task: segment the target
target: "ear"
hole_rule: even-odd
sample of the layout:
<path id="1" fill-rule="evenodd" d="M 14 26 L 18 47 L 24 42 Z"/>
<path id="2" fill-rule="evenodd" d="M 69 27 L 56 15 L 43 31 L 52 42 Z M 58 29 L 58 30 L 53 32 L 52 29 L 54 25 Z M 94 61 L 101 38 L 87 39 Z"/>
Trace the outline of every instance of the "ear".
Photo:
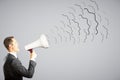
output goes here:
<path id="1" fill-rule="evenodd" d="M 9 47 L 10 50 L 12 48 L 13 44 L 9 44 L 8 48 Z"/>

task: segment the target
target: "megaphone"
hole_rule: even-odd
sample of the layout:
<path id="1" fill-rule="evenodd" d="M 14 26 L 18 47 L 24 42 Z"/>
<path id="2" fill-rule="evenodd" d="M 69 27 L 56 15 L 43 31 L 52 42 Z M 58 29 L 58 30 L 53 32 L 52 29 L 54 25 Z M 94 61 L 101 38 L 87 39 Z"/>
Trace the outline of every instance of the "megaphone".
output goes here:
<path id="1" fill-rule="evenodd" d="M 49 46 L 49 44 L 47 38 L 44 34 L 42 34 L 39 39 L 25 46 L 25 50 L 33 49 L 36 48 L 40 47 L 41 48 L 48 48 Z"/>

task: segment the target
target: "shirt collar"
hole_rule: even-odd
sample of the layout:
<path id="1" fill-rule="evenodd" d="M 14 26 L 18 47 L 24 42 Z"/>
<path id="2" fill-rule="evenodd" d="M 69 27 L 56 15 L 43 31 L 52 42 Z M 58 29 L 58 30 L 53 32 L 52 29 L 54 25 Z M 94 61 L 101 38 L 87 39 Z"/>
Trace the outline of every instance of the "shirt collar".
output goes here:
<path id="1" fill-rule="evenodd" d="M 9 53 L 17 58 L 17 53 L 15 52 L 9 52 Z"/>

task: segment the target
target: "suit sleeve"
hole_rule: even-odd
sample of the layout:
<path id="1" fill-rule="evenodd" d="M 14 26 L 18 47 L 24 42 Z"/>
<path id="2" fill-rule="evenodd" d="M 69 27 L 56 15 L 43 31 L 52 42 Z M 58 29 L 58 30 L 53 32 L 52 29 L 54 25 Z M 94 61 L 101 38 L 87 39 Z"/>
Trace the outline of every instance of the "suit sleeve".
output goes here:
<path id="1" fill-rule="evenodd" d="M 22 76 L 29 78 L 32 78 L 33 75 L 35 70 L 36 62 L 35 62 L 31 60 L 29 61 L 29 65 L 28 69 L 25 68 L 18 59 L 14 59 L 16 60 L 13 60 L 11 65 L 15 73 Z"/>

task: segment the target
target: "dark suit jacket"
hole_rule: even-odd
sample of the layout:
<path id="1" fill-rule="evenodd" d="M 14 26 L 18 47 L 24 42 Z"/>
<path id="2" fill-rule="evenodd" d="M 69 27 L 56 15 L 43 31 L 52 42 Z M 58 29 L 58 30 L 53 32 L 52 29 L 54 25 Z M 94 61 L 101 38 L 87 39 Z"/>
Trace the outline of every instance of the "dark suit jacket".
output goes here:
<path id="1" fill-rule="evenodd" d="M 34 61 L 30 60 L 28 69 L 27 69 L 21 64 L 20 60 L 19 60 L 12 55 L 10 54 L 8 54 L 6 58 L 6 59 L 5 63 L 3 67 L 4 72 L 5 80 L 23 80 L 23 77 L 32 78 L 32 77 L 34 73 L 34 71 L 36 64 Z"/>

